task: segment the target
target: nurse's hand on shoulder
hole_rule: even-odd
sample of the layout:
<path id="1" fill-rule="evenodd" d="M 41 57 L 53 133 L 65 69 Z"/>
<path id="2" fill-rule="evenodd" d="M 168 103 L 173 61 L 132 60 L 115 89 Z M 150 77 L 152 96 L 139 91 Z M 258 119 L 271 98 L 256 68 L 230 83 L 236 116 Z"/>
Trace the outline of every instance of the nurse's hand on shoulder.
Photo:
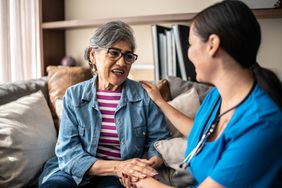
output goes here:
<path id="1" fill-rule="evenodd" d="M 157 104 L 161 103 L 163 100 L 164 102 L 164 100 L 161 95 L 157 86 L 148 81 L 141 81 L 139 82 L 143 85 L 142 86 L 146 91 L 152 100 Z"/>

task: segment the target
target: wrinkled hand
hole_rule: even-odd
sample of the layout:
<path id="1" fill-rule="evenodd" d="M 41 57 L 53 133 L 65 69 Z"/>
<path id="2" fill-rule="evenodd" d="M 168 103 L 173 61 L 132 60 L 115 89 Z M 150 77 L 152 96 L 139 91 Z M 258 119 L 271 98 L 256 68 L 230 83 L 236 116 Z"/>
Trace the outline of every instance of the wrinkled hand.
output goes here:
<path id="1" fill-rule="evenodd" d="M 141 81 L 139 82 L 143 85 L 142 86 L 146 91 L 152 100 L 157 104 L 164 100 L 159 91 L 159 90 L 156 85 L 153 84 L 148 81 Z"/>
<path id="2" fill-rule="evenodd" d="M 126 187 L 134 187 L 133 183 L 136 182 L 141 179 L 148 177 L 152 177 L 158 174 L 156 170 L 155 169 L 151 167 L 152 163 L 153 162 L 146 159 L 133 158 L 135 159 L 125 160 L 127 161 L 121 161 L 116 167 L 116 173 L 119 178 L 121 183 Z"/>
<path id="3" fill-rule="evenodd" d="M 163 159 L 157 156 L 154 156 L 150 158 L 149 161 L 151 163 L 150 167 L 151 166 L 156 169 L 157 169 L 163 165 Z"/>

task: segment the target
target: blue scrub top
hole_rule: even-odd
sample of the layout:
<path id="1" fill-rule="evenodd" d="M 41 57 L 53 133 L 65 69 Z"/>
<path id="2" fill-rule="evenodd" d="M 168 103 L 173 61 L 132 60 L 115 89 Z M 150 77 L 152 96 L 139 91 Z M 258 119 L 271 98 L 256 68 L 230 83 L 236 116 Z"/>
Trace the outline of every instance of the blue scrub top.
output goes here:
<path id="1" fill-rule="evenodd" d="M 237 108 L 222 134 L 214 141 L 207 142 L 201 152 L 192 158 L 189 168 L 192 174 L 199 184 L 204 181 L 207 177 L 211 177 L 215 181 L 224 186 L 229 188 L 248 187 L 259 187 L 263 188 L 272 187 L 282 187 L 282 179 L 278 177 L 279 173 L 281 177 L 282 157 L 282 111 L 261 88 L 260 86 L 256 85 L 244 102 Z M 205 99 L 196 115 L 193 127 L 189 136 L 185 155 L 186 157 L 197 144 L 203 127 L 219 95 L 218 89 L 213 88 Z M 220 101 L 215 107 L 207 124 L 206 128 L 210 126 L 211 122 L 215 119 L 219 109 Z"/>

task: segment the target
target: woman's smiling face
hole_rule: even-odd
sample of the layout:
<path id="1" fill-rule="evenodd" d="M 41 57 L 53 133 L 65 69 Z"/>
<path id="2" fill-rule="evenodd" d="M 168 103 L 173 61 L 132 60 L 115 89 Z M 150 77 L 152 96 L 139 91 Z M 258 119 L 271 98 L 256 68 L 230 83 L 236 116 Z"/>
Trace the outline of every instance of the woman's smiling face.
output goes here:
<path id="1" fill-rule="evenodd" d="M 192 63 L 194 64 L 196 73 L 197 81 L 204 82 L 208 82 L 209 80 L 208 76 L 210 75 L 210 71 L 212 70 L 210 66 L 211 64 L 209 61 L 208 47 L 206 42 L 203 42 L 201 38 L 199 36 L 195 31 L 194 29 L 194 25 L 193 24 L 190 26 L 189 39 L 189 43 L 190 45 L 188 49 L 188 56 Z"/>
<path id="2" fill-rule="evenodd" d="M 131 68 L 131 64 L 126 63 L 123 55 L 117 60 L 113 60 L 108 52 L 108 49 L 102 49 L 96 51 L 92 50 L 91 53 L 92 54 L 94 59 L 92 63 L 96 65 L 98 77 L 98 89 L 105 90 L 114 90 L 121 89 L 121 86 L 123 82 L 127 79 L 129 72 Z M 128 52 L 132 52 L 128 43 L 124 41 L 120 41 L 111 46 L 111 48 L 115 48 L 121 50 L 122 53 Z"/>

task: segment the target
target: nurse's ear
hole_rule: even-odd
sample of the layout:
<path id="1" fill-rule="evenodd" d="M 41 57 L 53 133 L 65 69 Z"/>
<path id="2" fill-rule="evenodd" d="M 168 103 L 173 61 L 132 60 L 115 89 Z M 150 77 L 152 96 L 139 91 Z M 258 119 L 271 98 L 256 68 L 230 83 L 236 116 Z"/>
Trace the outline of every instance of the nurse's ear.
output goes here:
<path id="1" fill-rule="evenodd" d="M 208 42 L 208 51 L 211 57 L 212 56 L 213 58 L 218 51 L 220 47 L 220 40 L 219 36 L 215 34 L 211 34 L 209 37 L 207 44 Z"/>

